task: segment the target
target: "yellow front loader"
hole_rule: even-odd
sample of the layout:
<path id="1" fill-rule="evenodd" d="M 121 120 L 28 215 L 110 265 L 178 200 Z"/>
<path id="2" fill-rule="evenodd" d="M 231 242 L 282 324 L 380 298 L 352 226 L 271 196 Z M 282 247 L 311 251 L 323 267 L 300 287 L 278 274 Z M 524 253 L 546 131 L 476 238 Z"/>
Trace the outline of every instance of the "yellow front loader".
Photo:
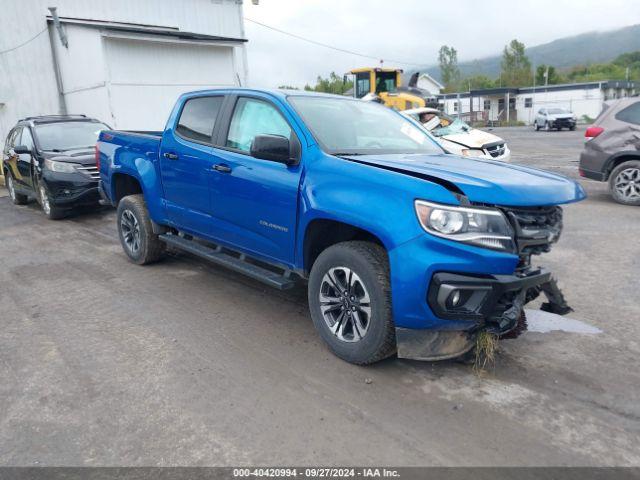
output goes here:
<path id="1" fill-rule="evenodd" d="M 383 104 L 397 110 L 404 110 L 423 107 L 438 108 L 437 99 L 424 90 L 418 88 L 415 84 L 417 80 L 417 75 L 413 75 L 408 87 L 401 86 L 403 69 L 391 68 L 382 68 L 366 67 L 351 70 L 344 77 L 351 76 L 354 84 L 353 92 L 354 98 L 363 98 L 368 95 L 379 97 Z"/>

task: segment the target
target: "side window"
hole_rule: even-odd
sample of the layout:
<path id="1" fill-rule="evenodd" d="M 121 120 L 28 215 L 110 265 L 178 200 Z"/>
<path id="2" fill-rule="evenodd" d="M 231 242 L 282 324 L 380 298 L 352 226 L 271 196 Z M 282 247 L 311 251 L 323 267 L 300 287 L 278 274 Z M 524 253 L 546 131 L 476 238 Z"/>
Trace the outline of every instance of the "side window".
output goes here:
<path id="1" fill-rule="evenodd" d="M 22 129 L 22 127 L 17 127 L 14 131 L 10 139 L 9 140 L 9 144 L 8 148 L 12 148 L 20 144 L 20 140 Z"/>
<path id="2" fill-rule="evenodd" d="M 616 114 L 615 117 L 618 120 L 633 124 L 640 125 L 640 101 L 627 107 Z"/>
<path id="3" fill-rule="evenodd" d="M 255 136 L 268 134 L 273 135 L 279 135 L 291 139 L 293 133 L 287 122 L 274 105 L 264 101 L 250 98 L 242 97 L 237 101 L 230 125 L 226 143 L 226 147 L 240 150 L 244 152 L 249 152 Z"/>
<path id="4" fill-rule="evenodd" d="M 197 142 L 210 143 L 216 119 L 224 98 L 221 96 L 214 96 L 212 97 L 200 97 L 191 99 L 186 102 L 183 108 L 176 127 L 176 132 L 181 136 Z"/>
<path id="5" fill-rule="evenodd" d="M 27 147 L 33 150 L 34 146 L 34 144 L 32 136 L 29 130 L 29 128 L 23 128 L 21 139 L 19 144 Z"/>

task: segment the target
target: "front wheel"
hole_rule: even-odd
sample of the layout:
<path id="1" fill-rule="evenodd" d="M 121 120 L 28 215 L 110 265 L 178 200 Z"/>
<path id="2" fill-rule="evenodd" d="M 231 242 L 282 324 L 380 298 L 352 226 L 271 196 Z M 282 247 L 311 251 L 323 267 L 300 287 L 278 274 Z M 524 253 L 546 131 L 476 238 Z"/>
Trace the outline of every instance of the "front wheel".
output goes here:
<path id="1" fill-rule="evenodd" d="M 348 362 L 361 365 L 374 363 L 393 354 L 396 348 L 395 329 L 392 316 L 388 258 L 384 248 L 371 242 L 351 241 L 333 245 L 321 253 L 313 265 L 309 280 L 308 295 L 310 312 L 315 326 L 323 339 L 337 356 Z"/>
<path id="2" fill-rule="evenodd" d="M 40 184 L 38 187 L 38 200 L 46 217 L 51 220 L 57 220 L 62 218 L 66 215 L 65 211 L 56 207 L 51 204 L 48 194 L 44 185 Z"/>
<path id="3" fill-rule="evenodd" d="M 610 189 L 614 200 L 619 203 L 627 205 L 640 206 L 640 161 L 635 160 L 625 162 L 619 165 L 611 172 L 609 182 Z"/>
<path id="4" fill-rule="evenodd" d="M 544 128 L 544 130 L 548 132 L 548 131 L 552 130 L 551 129 L 550 125 L 548 121 L 545 121 Z"/>
<path id="5" fill-rule="evenodd" d="M 23 205 L 28 203 L 28 196 L 16 192 L 15 187 L 14 181 L 10 172 L 6 172 L 5 177 L 5 181 L 8 192 L 10 197 L 12 201 L 15 205 Z"/>
<path id="6" fill-rule="evenodd" d="M 538 125 L 537 121 L 534 121 L 534 125 L 535 131 L 539 131 L 540 129 L 539 125 Z"/>
<path id="7" fill-rule="evenodd" d="M 124 251 L 132 262 L 141 265 L 152 263 L 157 261 L 162 258 L 166 249 L 165 243 L 159 240 L 158 235 L 153 233 L 151 222 L 143 196 L 138 194 L 124 197 L 118 204 L 117 213 L 117 223 L 120 241 Z"/>

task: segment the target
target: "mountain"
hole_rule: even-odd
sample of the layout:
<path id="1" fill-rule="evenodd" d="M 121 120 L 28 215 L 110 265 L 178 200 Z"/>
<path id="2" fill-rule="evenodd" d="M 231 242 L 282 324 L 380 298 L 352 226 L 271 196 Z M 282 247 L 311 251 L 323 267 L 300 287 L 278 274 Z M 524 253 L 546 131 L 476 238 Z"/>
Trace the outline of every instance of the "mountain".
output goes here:
<path id="1" fill-rule="evenodd" d="M 526 48 L 526 53 L 533 65 L 548 64 L 560 68 L 583 64 L 608 62 L 623 53 L 640 50 L 640 24 L 614 30 L 590 32 L 558 39 L 545 44 Z M 500 74 L 501 53 L 497 55 L 470 61 L 459 62 L 459 66 L 462 76 L 481 74 L 494 78 Z M 440 81 L 440 73 L 438 65 L 430 65 L 418 70 L 426 72 Z M 406 73 L 409 77 L 416 69 Z"/>

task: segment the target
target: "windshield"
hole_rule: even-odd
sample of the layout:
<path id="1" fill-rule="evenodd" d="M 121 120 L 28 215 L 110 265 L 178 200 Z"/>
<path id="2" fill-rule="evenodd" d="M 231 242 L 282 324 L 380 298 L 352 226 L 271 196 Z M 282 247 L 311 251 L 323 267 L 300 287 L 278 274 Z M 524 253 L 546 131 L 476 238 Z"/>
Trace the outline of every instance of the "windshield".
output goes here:
<path id="1" fill-rule="evenodd" d="M 412 153 L 442 153 L 441 149 L 426 132 L 393 110 L 376 103 L 347 99 L 316 96 L 290 96 L 288 99 L 303 119 L 321 146 L 327 153 L 348 155 Z"/>
<path id="2" fill-rule="evenodd" d="M 35 130 L 39 146 L 42 150 L 55 151 L 62 151 L 76 149 L 94 147 L 101 130 L 109 129 L 109 127 L 101 123 L 97 122 L 81 121 L 83 122 L 61 122 L 46 124 L 36 125 Z"/>
<path id="3" fill-rule="evenodd" d="M 433 135 L 437 137 L 442 137 L 442 136 L 468 132 L 471 128 L 468 124 L 457 118 L 452 117 L 441 112 L 437 113 L 427 112 L 410 115 L 417 120 Z"/>
<path id="4" fill-rule="evenodd" d="M 548 109 L 548 113 L 551 114 L 566 114 L 571 112 L 561 108 L 550 108 L 552 109 Z"/>

